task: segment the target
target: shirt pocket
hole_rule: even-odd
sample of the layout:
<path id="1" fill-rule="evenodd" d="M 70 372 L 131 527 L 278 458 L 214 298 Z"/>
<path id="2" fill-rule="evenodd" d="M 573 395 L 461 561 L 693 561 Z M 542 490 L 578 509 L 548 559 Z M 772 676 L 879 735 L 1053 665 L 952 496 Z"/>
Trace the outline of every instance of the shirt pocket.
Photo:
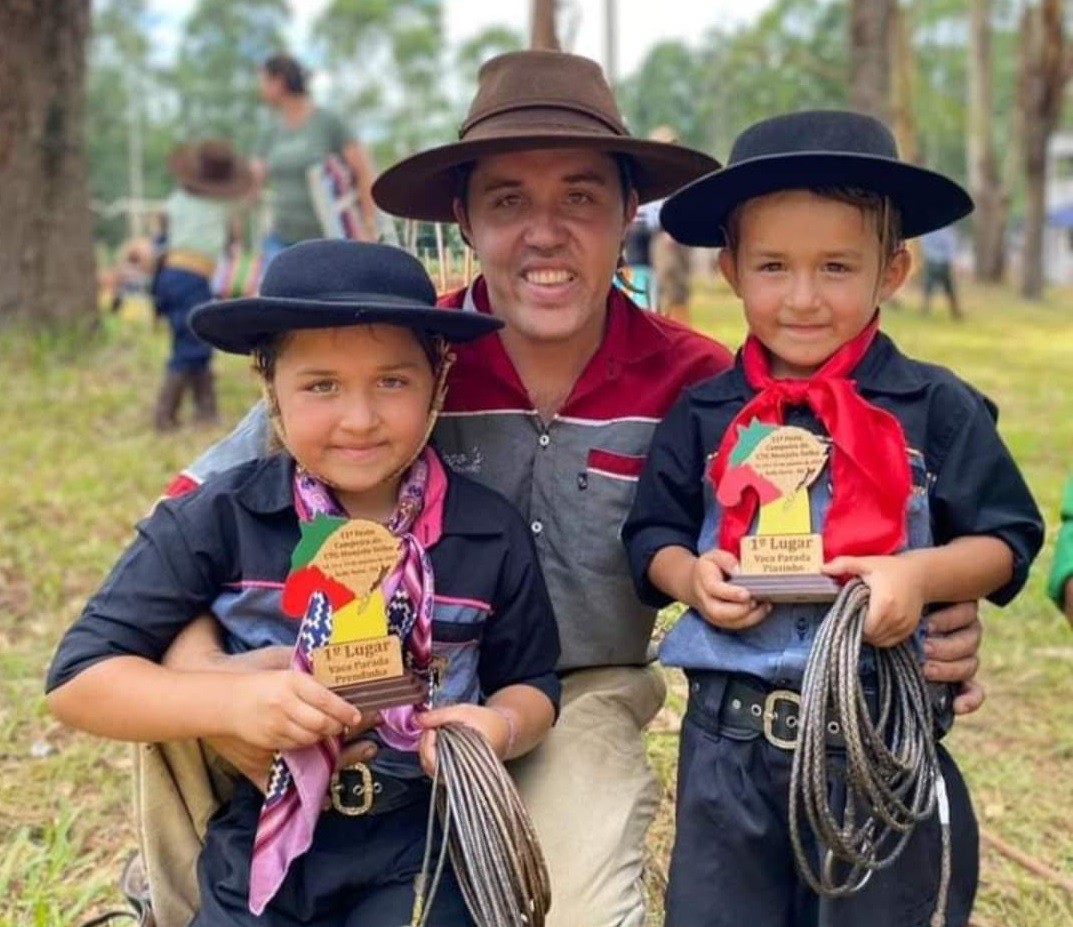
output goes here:
<path id="1" fill-rule="evenodd" d="M 621 539 L 622 528 L 634 500 L 638 482 L 646 459 L 644 455 L 635 455 L 595 448 L 588 451 L 585 470 L 579 476 L 579 487 L 582 497 L 582 513 L 581 530 L 587 535 L 579 547 L 579 556 L 583 565 L 594 572 L 628 574 L 625 549 Z"/>
<path id="2" fill-rule="evenodd" d="M 490 610 L 486 603 L 466 602 L 450 599 L 436 599 L 432 631 L 432 664 L 434 679 L 433 706 L 437 707 L 464 702 L 475 703 L 479 700 L 480 687 L 478 674 L 480 647 Z"/>

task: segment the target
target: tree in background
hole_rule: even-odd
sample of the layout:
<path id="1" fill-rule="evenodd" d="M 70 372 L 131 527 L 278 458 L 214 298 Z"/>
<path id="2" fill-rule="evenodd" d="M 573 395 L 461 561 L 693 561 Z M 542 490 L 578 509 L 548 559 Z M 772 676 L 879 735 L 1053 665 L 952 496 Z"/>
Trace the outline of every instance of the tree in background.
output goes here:
<path id="1" fill-rule="evenodd" d="M 45 5 L 28 0 L 6 0 L 0 6 L 0 162 L 0 292 L 0 325 L 19 318 L 34 325 L 83 324 L 95 318 L 95 275 L 84 146 L 86 47 L 90 28 L 90 0 L 53 0 Z"/>
<path id="2" fill-rule="evenodd" d="M 645 138 L 655 128 L 662 125 L 673 127 L 682 143 L 693 147 L 704 148 L 709 142 L 708 127 L 704 124 L 703 112 L 695 103 L 698 87 L 702 86 L 705 78 L 704 63 L 686 45 L 678 41 L 665 41 L 653 47 L 635 74 L 619 82 L 618 98 L 624 113 L 628 113 L 631 134 Z"/>
<path id="3" fill-rule="evenodd" d="M 99 0 L 94 11 L 87 86 L 87 132 L 90 190 L 95 206 L 95 235 L 114 245 L 125 236 L 144 233 L 140 215 L 131 209 L 105 214 L 104 209 L 123 201 L 161 198 L 169 185 L 164 162 L 173 141 L 177 102 L 165 89 L 160 71 L 153 64 L 146 0 Z"/>
<path id="4" fill-rule="evenodd" d="M 531 0 L 530 27 L 530 48 L 536 50 L 563 50 L 557 34 L 556 25 L 556 0 Z"/>
<path id="5" fill-rule="evenodd" d="M 1073 51 L 1065 37 L 1063 0 L 1043 0 L 1038 4 L 1026 6 L 1022 16 L 1019 96 L 1023 117 L 1023 142 L 1025 181 L 1025 204 L 1022 293 L 1028 299 L 1042 298 L 1044 278 L 1043 267 L 1043 238 L 1046 209 L 1047 151 L 1049 142 L 1061 115 L 1065 90 L 1073 70 Z"/>
<path id="6" fill-rule="evenodd" d="M 242 151 L 252 152 L 262 132 L 266 117 L 258 95 L 258 72 L 260 63 L 272 53 L 284 50 L 283 34 L 291 15 L 287 0 L 200 0 L 184 26 L 174 76 L 174 82 L 179 104 L 177 140 L 184 141 L 214 136 L 228 138 Z"/>
<path id="7" fill-rule="evenodd" d="M 972 0 L 969 75 L 967 154 L 969 183 L 976 206 L 974 220 L 974 259 L 976 280 L 986 282 L 1001 282 L 1005 264 L 1005 229 L 1010 200 L 1009 192 L 1000 175 L 994 135 L 993 112 L 991 0 Z"/>
<path id="8" fill-rule="evenodd" d="M 458 125 L 446 89 L 445 42 L 441 3 L 432 0 L 332 0 L 313 26 L 313 37 L 324 50 L 333 85 L 333 105 L 337 105 L 354 125 L 355 131 L 371 148 L 378 164 L 390 163 L 421 148 L 448 140 Z"/>
<path id="9" fill-rule="evenodd" d="M 851 99 L 855 109 L 889 122 L 891 95 L 891 40 L 894 30 L 897 0 L 850 0 L 850 71 Z"/>

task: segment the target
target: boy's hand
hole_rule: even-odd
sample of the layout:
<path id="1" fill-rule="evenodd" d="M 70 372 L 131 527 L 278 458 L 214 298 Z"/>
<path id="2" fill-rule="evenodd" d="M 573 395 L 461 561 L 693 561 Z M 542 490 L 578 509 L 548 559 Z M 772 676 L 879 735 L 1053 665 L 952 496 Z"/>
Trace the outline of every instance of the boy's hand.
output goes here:
<path id="1" fill-rule="evenodd" d="M 311 745 L 326 737 L 342 734 L 345 726 L 355 730 L 363 724 L 360 712 L 311 676 L 294 670 L 254 672 L 236 675 L 229 705 L 221 707 L 227 714 L 228 733 L 252 746 L 267 750 L 287 750 Z"/>
<path id="2" fill-rule="evenodd" d="M 739 565 L 735 557 L 728 552 L 720 549 L 714 549 L 696 557 L 693 565 L 690 583 L 693 599 L 691 603 L 705 619 L 713 626 L 728 630 L 741 630 L 755 625 L 767 617 L 771 609 L 771 603 L 759 603 L 745 588 L 727 583 L 727 578 L 738 571 Z"/>
<path id="3" fill-rule="evenodd" d="M 921 579 L 916 564 L 908 558 L 897 556 L 859 557 L 841 556 L 823 565 L 823 573 L 833 576 L 858 576 L 870 587 L 870 603 L 864 629 L 864 640 L 876 647 L 892 647 L 909 637 L 920 622 L 924 604 Z"/>
<path id="4" fill-rule="evenodd" d="M 500 760 L 506 757 L 511 737 L 511 726 L 504 714 L 488 707 L 472 704 L 456 704 L 415 714 L 418 724 L 426 729 L 420 738 L 419 753 L 422 768 L 428 776 L 434 775 L 436 764 L 436 728 L 449 723 L 460 723 L 477 731 L 484 736 Z"/>

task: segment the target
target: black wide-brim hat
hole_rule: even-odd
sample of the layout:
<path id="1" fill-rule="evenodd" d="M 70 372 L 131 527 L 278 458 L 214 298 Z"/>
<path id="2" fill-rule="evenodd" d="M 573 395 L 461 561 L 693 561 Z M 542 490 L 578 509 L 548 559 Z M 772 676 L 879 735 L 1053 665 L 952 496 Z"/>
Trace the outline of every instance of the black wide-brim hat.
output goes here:
<path id="1" fill-rule="evenodd" d="M 799 112 L 767 119 L 745 130 L 735 141 L 727 167 L 696 180 L 666 200 L 659 215 L 662 227 L 678 241 L 690 246 L 725 247 L 725 227 L 732 210 L 749 199 L 788 189 L 854 188 L 889 196 L 900 212 L 903 238 L 911 238 L 947 225 L 969 214 L 973 208 L 972 198 L 959 184 L 944 175 L 900 160 L 894 136 L 882 122 L 870 116 L 847 111 L 825 110 Z"/>
<path id="2" fill-rule="evenodd" d="M 436 289 L 421 263 L 410 254 L 394 246 L 333 239 L 318 239 L 298 243 L 282 251 L 268 266 L 258 296 L 231 300 L 217 300 L 194 307 L 188 324 L 199 338 L 227 353 L 248 354 L 283 333 L 301 329 L 331 328 L 374 323 L 397 325 L 456 343 L 472 340 L 502 327 L 502 320 L 481 313 L 436 307 Z"/>
<path id="3" fill-rule="evenodd" d="M 412 155 L 384 171 L 373 185 L 372 196 L 382 210 L 401 217 L 434 222 L 454 222 L 453 201 L 458 194 L 459 168 L 482 157 L 512 152 L 557 149 L 583 149 L 630 157 L 632 183 L 642 203 L 659 199 L 700 176 L 719 167 L 719 163 L 704 153 L 681 145 L 631 137 L 623 121 L 610 88 L 598 64 L 588 58 L 560 52 L 530 50 L 502 54 L 485 63 L 478 74 L 478 90 L 459 132 L 459 141 Z"/>

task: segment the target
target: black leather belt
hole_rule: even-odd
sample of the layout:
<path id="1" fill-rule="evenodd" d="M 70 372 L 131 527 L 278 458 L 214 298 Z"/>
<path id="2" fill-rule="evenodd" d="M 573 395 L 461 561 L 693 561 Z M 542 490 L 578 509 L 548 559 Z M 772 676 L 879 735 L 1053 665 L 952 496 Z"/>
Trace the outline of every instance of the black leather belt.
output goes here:
<path id="1" fill-rule="evenodd" d="M 703 727 L 713 728 L 712 721 L 716 721 L 713 732 L 734 739 L 751 739 L 761 735 L 774 746 L 784 750 L 794 750 L 797 744 L 800 695 L 798 691 L 767 686 L 761 680 L 747 676 L 731 675 L 727 678 L 717 718 L 705 725 L 704 719 L 697 719 Z M 845 741 L 838 722 L 831 720 L 824 740 L 829 748 L 845 749 Z M 875 714 L 875 704 L 870 701 L 870 710 Z"/>
<path id="2" fill-rule="evenodd" d="M 423 776 L 411 778 L 402 778 L 379 773 L 366 763 L 356 763 L 339 770 L 332 776 L 325 802 L 325 807 L 347 816 L 376 815 L 397 809 L 419 801 L 427 801 L 431 793 L 431 783 Z"/>

